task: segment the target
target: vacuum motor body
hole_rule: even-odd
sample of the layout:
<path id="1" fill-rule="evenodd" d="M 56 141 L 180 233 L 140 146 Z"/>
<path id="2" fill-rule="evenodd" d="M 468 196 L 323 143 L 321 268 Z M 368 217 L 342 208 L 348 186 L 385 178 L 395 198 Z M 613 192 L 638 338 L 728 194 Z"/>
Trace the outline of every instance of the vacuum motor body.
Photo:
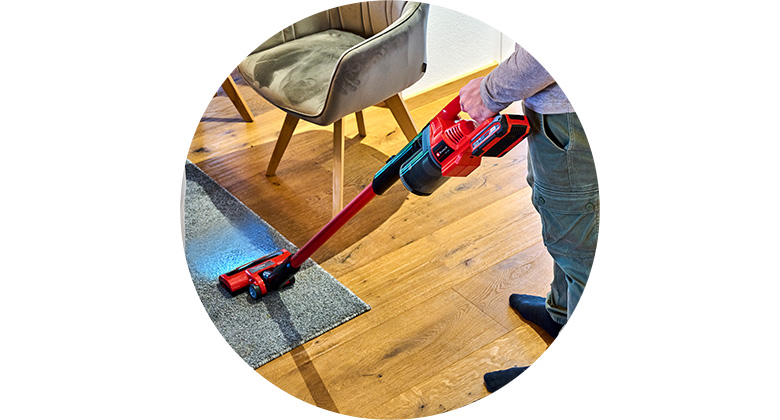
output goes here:
<path id="1" fill-rule="evenodd" d="M 458 118 L 460 107 L 457 97 L 427 125 L 413 141 L 419 143 L 418 150 L 400 167 L 400 178 L 404 186 L 412 193 L 422 196 L 430 195 L 450 177 L 457 176 L 462 177 L 468 175 L 481 164 L 482 156 L 501 157 L 522 141 L 531 131 L 525 116 L 501 114 L 485 121 L 478 126 L 474 121 Z"/>

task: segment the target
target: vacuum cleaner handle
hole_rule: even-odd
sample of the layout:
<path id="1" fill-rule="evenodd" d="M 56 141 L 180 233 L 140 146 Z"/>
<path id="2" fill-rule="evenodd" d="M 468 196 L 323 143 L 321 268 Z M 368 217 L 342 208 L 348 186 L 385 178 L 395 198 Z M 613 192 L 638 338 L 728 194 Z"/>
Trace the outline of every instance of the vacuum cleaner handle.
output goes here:
<path id="1" fill-rule="evenodd" d="M 461 110 L 460 100 L 459 95 L 452 100 L 437 114 L 435 118 L 440 119 L 452 121 L 456 121 Z"/>

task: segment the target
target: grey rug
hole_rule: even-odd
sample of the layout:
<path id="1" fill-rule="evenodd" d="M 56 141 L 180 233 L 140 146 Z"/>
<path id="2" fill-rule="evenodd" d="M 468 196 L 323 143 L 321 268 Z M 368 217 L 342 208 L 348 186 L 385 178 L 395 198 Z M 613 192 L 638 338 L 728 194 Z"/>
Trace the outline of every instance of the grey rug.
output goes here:
<path id="1" fill-rule="evenodd" d="M 294 285 L 269 294 L 254 302 L 246 292 L 233 296 L 218 283 L 218 276 L 240 265 L 282 248 L 295 252 L 296 247 L 188 160 L 185 166 L 186 184 L 184 203 L 184 230 L 186 258 L 196 290 L 206 310 L 217 328 L 236 352 L 254 369 L 273 359 L 370 309 L 366 304 L 313 261 L 308 260 L 297 274 Z"/>

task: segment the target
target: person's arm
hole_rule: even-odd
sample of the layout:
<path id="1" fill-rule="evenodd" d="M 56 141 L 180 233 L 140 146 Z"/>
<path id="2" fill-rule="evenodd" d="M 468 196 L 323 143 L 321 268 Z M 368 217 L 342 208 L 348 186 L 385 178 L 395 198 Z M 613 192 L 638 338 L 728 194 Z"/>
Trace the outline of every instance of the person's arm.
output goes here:
<path id="1" fill-rule="evenodd" d="M 476 78 L 471 81 L 460 91 L 461 109 L 478 122 L 482 121 L 493 116 L 514 102 L 530 97 L 555 82 L 546 70 L 529 54 L 520 46 L 516 44 L 515 52 L 484 78 Z"/>

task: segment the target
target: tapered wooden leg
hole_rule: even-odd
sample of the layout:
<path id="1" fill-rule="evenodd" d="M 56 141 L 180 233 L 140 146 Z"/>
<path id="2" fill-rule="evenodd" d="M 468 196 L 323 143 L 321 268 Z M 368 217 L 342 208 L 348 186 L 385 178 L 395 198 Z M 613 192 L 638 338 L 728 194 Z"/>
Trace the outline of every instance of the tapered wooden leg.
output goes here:
<path id="1" fill-rule="evenodd" d="M 356 117 L 357 125 L 358 129 L 358 133 L 361 137 L 365 137 L 366 136 L 366 132 L 365 123 L 363 115 L 362 110 L 355 113 Z"/>
<path id="2" fill-rule="evenodd" d="M 283 125 L 276 143 L 267 169 L 266 176 L 271 176 L 275 175 L 278 165 L 289 143 L 299 119 L 291 114 L 287 114 L 284 121 Z"/>
<path id="3" fill-rule="evenodd" d="M 222 87 L 228 97 L 234 105 L 244 121 L 249 122 L 253 122 L 253 116 L 250 109 L 248 107 L 243 98 L 240 94 L 231 76 L 228 76 L 222 85 Z"/>
<path id="4" fill-rule="evenodd" d="M 399 93 L 385 100 L 385 101 L 403 132 L 409 141 L 413 140 L 418 133 L 419 132 L 405 104 Z"/>
<path id="5" fill-rule="evenodd" d="M 333 123 L 333 140 L 334 158 L 333 181 L 333 215 L 335 216 L 343 207 L 343 197 L 344 147 L 343 120 L 339 120 Z"/>

